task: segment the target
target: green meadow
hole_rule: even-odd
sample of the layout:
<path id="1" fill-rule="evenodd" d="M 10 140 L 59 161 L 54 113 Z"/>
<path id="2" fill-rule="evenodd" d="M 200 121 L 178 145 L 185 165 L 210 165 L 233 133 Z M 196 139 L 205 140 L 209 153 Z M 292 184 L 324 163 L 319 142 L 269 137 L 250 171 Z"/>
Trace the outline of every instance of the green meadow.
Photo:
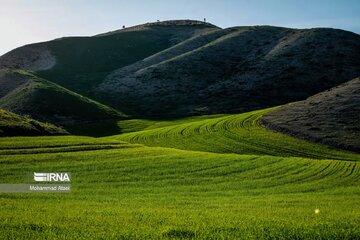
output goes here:
<path id="1" fill-rule="evenodd" d="M 33 172 L 72 172 L 72 192 L 64 194 L 36 193 L 0 193 L 0 239 L 358 239 L 360 235 L 360 154 L 340 150 L 295 138 L 265 129 L 258 122 L 264 113 L 273 109 L 267 109 L 241 114 L 205 116 L 163 121 L 137 119 L 120 121 L 117 126 L 124 133 L 105 137 L 65 136 L 30 137 L 0 137 L 0 169 L 1 183 L 28 183 Z"/>

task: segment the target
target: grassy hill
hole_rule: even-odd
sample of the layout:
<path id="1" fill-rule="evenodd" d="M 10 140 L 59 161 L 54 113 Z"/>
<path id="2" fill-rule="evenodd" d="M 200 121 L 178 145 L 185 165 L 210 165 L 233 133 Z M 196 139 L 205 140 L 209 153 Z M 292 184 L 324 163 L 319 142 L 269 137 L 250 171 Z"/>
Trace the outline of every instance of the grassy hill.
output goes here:
<path id="1" fill-rule="evenodd" d="M 0 107 L 17 113 L 26 114 L 36 119 L 61 125 L 69 125 L 107 119 L 120 119 L 126 116 L 111 108 L 66 89 L 58 85 L 40 78 L 32 73 L 20 70 L 1 69 L 0 73 L 5 73 L 0 75 L 0 82 L 8 81 L 19 82 L 14 88 L 10 89 L 0 100 Z M 1 77 L 4 76 L 4 81 Z"/>
<path id="2" fill-rule="evenodd" d="M 28 117 L 22 116 L 0 109 L 0 137 L 11 136 L 25 136 L 48 135 L 64 135 L 69 133 L 65 130 L 48 123 L 43 123 L 35 120 Z"/>
<path id="3" fill-rule="evenodd" d="M 360 74 L 360 36 L 346 31 L 331 29 L 309 29 L 299 30 L 266 26 L 257 27 L 239 27 L 220 30 L 190 39 L 139 62 L 115 71 L 107 77 L 106 81 L 99 86 L 98 91 L 103 93 L 102 98 L 126 112 L 141 117 L 170 117 L 187 115 L 217 113 L 241 112 L 278 105 L 304 99 L 314 94 L 344 82 L 355 77 Z"/>
<path id="4" fill-rule="evenodd" d="M 269 113 L 264 116 L 262 123 L 269 128 L 278 131 L 290 134 L 294 136 L 314 141 L 349 150 L 360 152 L 360 125 L 359 121 L 360 117 L 360 79 L 357 78 L 339 86 L 317 94 L 303 101 L 287 105 Z"/>
<path id="5" fill-rule="evenodd" d="M 147 125 L 143 119 L 122 124 L 124 129 L 140 131 L 106 138 L 96 138 L 72 136 L 0 139 L 0 173 L 3 183 L 23 183 L 32 178 L 25 173 L 45 170 L 72 172 L 72 192 L 68 194 L 56 194 L 0 193 L 0 227 L 3 237 L 35 239 L 43 238 L 90 239 L 274 239 L 356 239 L 359 234 L 358 196 L 360 180 L 359 154 L 329 148 L 261 128 L 258 123 L 260 116 L 272 109 L 237 115 L 215 116 L 169 121 L 160 121 L 153 127 Z M 140 142 L 149 146 L 134 144 L 129 142 Z"/>
<path id="6" fill-rule="evenodd" d="M 190 21 L 169 21 L 157 23 L 153 23 L 141 25 L 91 37 L 67 37 L 43 43 L 30 45 L 16 49 L 6 54 L 0 58 L 0 67 L 17 68 L 22 68 L 37 71 L 42 77 L 78 93 L 85 94 L 95 86 L 103 81 L 106 75 L 118 68 L 131 64 L 172 46 L 184 40 L 203 33 L 217 29 L 216 26 L 206 23 L 188 20 Z M 43 68 L 38 67 L 39 62 L 43 63 Z"/>
<path id="7" fill-rule="evenodd" d="M 222 29 L 207 23 L 188 20 L 179 20 L 144 24 L 90 37 L 67 37 L 43 43 L 28 45 L 14 50 L 0 57 L 0 68 L 7 67 L 34 70 L 38 76 L 87 97 L 112 107 L 121 112 L 140 118 L 156 118 L 161 119 L 206 114 L 243 112 L 275 106 L 304 99 L 360 75 L 360 35 L 341 30 L 321 28 L 307 29 L 293 29 L 267 26 L 237 27 Z"/>

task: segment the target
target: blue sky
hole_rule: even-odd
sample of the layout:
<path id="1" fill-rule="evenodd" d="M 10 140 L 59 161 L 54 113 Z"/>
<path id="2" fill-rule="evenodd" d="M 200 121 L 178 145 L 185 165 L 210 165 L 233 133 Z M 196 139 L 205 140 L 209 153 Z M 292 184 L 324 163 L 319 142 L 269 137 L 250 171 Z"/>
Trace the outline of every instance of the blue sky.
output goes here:
<path id="1" fill-rule="evenodd" d="M 49 40 L 64 36 L 80 36 L 93 35 L 121 28 L 122 25 L 129 26 L 158 20 L 179 19 L 196 19 L 201 20 L 206 17 L 209 22 L 224 28 L 232 26 L 255 25 L 272 25 L 299 28 L 324 27 L 339 28 L 352 31 L 360 34 L 360 0 L 221 0 L 131 0 L 125 1 L 117 0 L 0 0 L 0 27 L 1 31 L 0 44 L 0 55 L 14 48 L 30 43 Z"/>

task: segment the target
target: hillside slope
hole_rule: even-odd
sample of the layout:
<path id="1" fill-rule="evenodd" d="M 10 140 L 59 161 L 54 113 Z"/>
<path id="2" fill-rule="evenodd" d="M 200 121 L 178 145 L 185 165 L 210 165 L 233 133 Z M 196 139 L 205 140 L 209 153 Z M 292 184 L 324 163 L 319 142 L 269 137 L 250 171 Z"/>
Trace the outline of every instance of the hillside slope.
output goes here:
<path id="1" fill-rule="evenodd" d="M 273 106 L 304 99 L 314 94 L 344 82 L 360 74 L 360 36 L 346 31 L 331 29 L 311 29 L 299 30 L 265 26 L 257 27 L 240 27 L 221 30 L 191 39 L 134 64 L 119 69 L 110 74 L 105 81 L 95 91 L 106 101 L 130 114 L 137 115 L 141 117 L 161 117 L 230 112 L 240 112 Z"/>
<path id="2" fill-rule="evenodd" d="M 6 93 L 3 89 L 0 101 L 0 107 L 13 112 L 28 115 L 38 120 L 54 123 L 60 125 L 69 125 L 77 123 L 108 119 L 120 119 L 126 116 L 111 108 L 66 89 L 58 85 L 37 77 L 32 73 L 21 70 L 2 69 L 0 72 L 0 83 L 12 82 L 13 89 L 8 87 Z"/>
<path id="3" fill-rule="evenodd" d="M 271 129 L 293 135 L 299 137 L 341 148 L 350 150 L 360 152 L 360 77 L 324 92 L 322 92 L 303 101 L 288 105 L 265 114 L 261 121 L 263 125 Z"/>
<path id="4" fill-rule="evenodd" d="M 165 49 L 194 36 L 218 29 L 218 27 L 210 24 L 197 21 L 183 20 L 144 24 L 90 37 L 69 37 L 57 39 L 52 41 L 24 46 L 14 50 L 0 57 L 0 67 L 15 68 L 36 71 L 44 78 L 56 83 L 73 91 L 86 95 L 88 90 L 102 82 L 106 75 L 118 68 L 131 64 Z"/>
<path id="5" fill-rule="evenodd" d="M 25 136 L 48 135 L 64 135 L 69 133 L 63 129 L 50 124 L 46 123 L 39 122 L 30 118 L 18 115 L 7 111 L 0 108 L 0 137 L 9 136 Z"/>

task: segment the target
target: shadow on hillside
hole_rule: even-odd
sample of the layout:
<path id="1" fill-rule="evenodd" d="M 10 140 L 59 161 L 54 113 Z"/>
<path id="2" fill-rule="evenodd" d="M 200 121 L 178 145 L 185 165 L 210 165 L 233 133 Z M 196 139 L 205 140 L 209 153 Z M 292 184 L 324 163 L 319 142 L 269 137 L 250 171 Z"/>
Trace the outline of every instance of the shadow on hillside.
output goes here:
<path id="1" fill-rule="evenodd" d="M 96 137 L 102 137 L 119 134 L 123 133 L 121 128 L 118 124 L 118 120 L 103 120 L 105 121 L 100 121 L 89 123 L 85 123 L 69 126 L 64 127 L 70 134 L 75 135 L 85 136 Z"/>
<path id="2" fill-rule="evenodd" d="M 64 127 L 70 134 L 74 135 L 96 137 L 102 137 L 116 135 L 124 133 L 134 132 L 143 130 L 153 125 L 157 127 L 163 127 L 187 122 L 196 121 L 204 119 L 214 118 L 224 115 L 222 114 L 213 114 L 211 115 L 202 115 L 181 117 L 177 116 L 165 117 L 156 116 L 145 118 L 118 119 L 107 120 L 92 122 L 78 124 Z"/>

